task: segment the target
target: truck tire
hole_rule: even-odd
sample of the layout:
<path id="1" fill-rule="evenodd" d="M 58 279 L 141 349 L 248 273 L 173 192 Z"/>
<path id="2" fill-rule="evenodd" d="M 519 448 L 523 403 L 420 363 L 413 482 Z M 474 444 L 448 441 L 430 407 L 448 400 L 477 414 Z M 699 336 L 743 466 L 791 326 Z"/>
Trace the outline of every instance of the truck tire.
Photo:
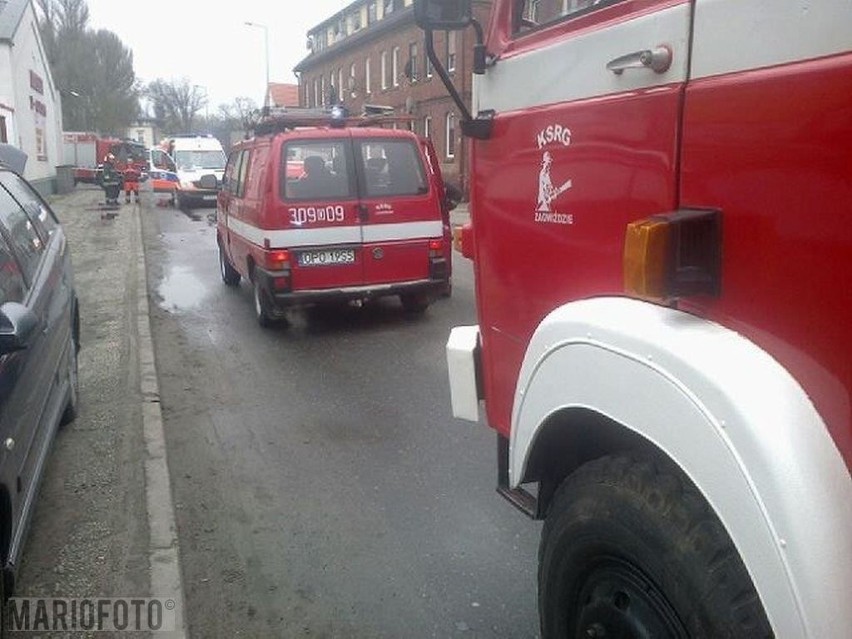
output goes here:
<path id="1" fill-rule="evenodd" d="M 233 267 L 222 248 L 220 243 L 218 247 L 220 272 L 223 282 L 228 286 L 234 287 L 239 285 L 241 278 L 240 273 Z"/>
<path id="2" fill-rule="evenodd" d="M 649 456 L 619 455 L 594 459 L 569 476 L 555 493 L 543 528 L 539 556 L 539 607 L 542 638 L 637 637 L 770 637 L 774 636 L 747 571 L 724 528 L 689 480 L 669 462 Z"/>

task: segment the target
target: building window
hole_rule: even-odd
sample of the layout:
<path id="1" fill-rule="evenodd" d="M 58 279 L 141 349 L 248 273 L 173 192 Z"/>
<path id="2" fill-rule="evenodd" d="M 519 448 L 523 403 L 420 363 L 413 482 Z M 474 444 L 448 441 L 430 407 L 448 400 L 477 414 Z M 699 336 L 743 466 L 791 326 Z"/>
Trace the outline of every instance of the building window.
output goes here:
<path id="1" fill-rule="evenodd" d="M 373 1 L 368 4 L 368 24 L 372 24 L 376 22 L 378 18 L 377 15 L 377 1 Z"/>
<path id="2" fill-rule="evenodd" d="M 386 16 L 394 11 L 396 7 L 395 6 L 396 3 L 395 0 L 383 0 L 383 12 L 385 16 Z"/>
<path id="3" fill-rule="evenodd" d="M 0 116 L 0 143 L 8 143 L 8 133 L 6 123 L 6 116 Z"/>
<path id="4" fill-rule="evenodd" d="M 446 41 L 447 53 L 446 57 L 447 63 L 447 72 L 454 72 L 456 65 L 456 44 L 455 31 L 446 32 Z"/>
<path id="5" fill-rule="evenodd" d="M 425 67 L 425 78 L 431 78 L 433 74 L 433 68 L 432 63 L 428 56 L 429 55 L 424 55 Z"/>
<path id="6" fill-rule="evenodd" d="M 314 78 L 313 83 L 313 98 L 311 102 L 311 106 L 315 107 L 319 106 L 319 97 L 318 99 L 319 91 L 319 80 L 316 78 Z"/>
<path id="7" fill-rule="evenodd" d="M 324 74 L 321 78 L 321 84 L 320 103 L 318 103 L 318 107 L 320 105 L 324 106 L 326 102 L 327 93 L 326 92 L 326 82 Z"/>
<path id="8" fill-rule="evenodd" d="M 451 112 L 446 115 L 446 159 L 454 159 L 455 155 L 455 115 Z"/>
<path id="9" fill-rule="evenodd" d="M 388 74 L 389 70 L 387 58 L 387 51 L 381 51 L 381 89 L 386 90 L 389 85 L 388 78 Z"/>
<path id="10" fill-rule="evenodd" d="M 394 87 L 399 87 L 399 47 L 394 47 L 392 51 L 392 83 Z"/>
<path id="11" fill-rule="evenodd" d="M 352 63 L 350 66 L 348 84 L 348 90 L 353 98 L 356 91 L 356 64 Z"/>
<path id="12" fill-rule="evenodd" d="M 343 72 L 342 68 L 338 68 L 338 77 L 337 86 L 338 90 L 337 95 L 338 102 L 342 103 L 344 100 L 344 91 L 343 76 Z"/>
<path id="13" fill-rule="evenodd" d="M 365 93 L 370 96 L 371 93 L 371 61 L 369 57 L 365 61 Z"/>
<path id="14" fill-rule="evenodd" d="M 424 118 L 423 135 L 427 138 L 431 138 L 432 124 L 432 120 L 431 116 L 427 116 Z"/>
<path id="15" fill-rule="evenodd" d="M 406 74 L 412 82 L 416 82 L 418 74 L 418 48 L 417 43 L 409 43 L 409 59 L 406 68 L 407 72 Z"/>
<path id="16" fill-rule="evenodd" d="M 359 8 L 356 12 L 350 15 L 350 32 L 354 32 L 360 30 L 362 26 L 361 19 L 361 12 Z"/>

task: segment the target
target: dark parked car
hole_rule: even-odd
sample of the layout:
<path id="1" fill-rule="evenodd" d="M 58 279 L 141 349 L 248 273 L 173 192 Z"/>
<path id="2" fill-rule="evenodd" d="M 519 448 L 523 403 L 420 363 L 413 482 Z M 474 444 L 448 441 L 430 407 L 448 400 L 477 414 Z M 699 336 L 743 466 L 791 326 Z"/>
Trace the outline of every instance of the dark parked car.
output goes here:
<path id="1" fill-rule="evenodd" d="M 61 227 L 49 206 L 12 167 L 21 153 L 0 144 L 0 548 L 3 577 L 0 581 L 0 602 L 10 593 L 14 582 L 14 571 L 20 556 L 26 527 L 32 512 L 39 482 L 52 440 L 59 425 L 74 419 L 77 407 L 77 354 L 79 347 L 79 318 L 68 244 Z"/>

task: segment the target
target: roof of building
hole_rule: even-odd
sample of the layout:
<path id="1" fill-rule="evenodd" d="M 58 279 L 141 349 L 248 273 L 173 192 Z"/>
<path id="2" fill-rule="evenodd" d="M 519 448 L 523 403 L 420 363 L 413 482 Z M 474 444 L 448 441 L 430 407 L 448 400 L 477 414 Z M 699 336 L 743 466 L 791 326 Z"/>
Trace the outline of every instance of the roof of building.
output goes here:
<path id="1" fill-rule="evenodd" d="M 30 0 L 0 0 L 0 41 L 11 41 L 30 3 Z"/>
<path id="2" fill-rule="evenodd" d="M 272 105 L 282 107 L 295 107 L 299 106 L 299 88 L 297 84 L 279 83 L 269 83 L 269 92 Z"/>

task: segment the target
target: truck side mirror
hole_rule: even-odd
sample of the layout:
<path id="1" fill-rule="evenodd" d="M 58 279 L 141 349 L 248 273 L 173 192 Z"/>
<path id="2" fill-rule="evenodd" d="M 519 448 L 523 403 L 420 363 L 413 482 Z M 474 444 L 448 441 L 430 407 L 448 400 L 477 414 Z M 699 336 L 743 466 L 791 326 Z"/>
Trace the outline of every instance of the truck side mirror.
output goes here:
<path id="1" fill-rule="evenodd" d="M 422 30 L 461 30 L 467 28 L 472 22 L 472 0 L 415 0 L 414 6 L 415 22 Z"/>

